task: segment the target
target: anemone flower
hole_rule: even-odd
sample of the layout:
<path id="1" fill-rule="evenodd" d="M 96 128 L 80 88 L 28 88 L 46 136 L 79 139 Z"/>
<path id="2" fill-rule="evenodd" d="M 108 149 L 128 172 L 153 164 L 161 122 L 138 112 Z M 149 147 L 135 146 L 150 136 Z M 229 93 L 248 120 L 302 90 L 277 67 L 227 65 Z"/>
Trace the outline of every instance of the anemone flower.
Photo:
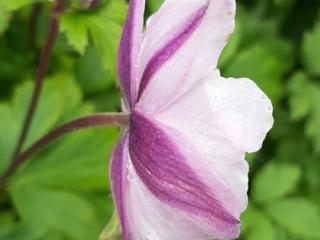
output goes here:
<path id="1" fill-rule="evenodd" d="M 124 105 L 122 110 L 130 114 L 130 125 L 122 131 L 122 136 L 114 150 L 111 161 L 111 174 L 112 190 L 121 224 L 123 240 L 179 240 L 234 239 L 240 234 L 240 215 L 247 207 L 248 165 L 244 158 L 246 152 L 254 152 L 260 149 L 263 141 L 273 122 L 271 102 L 263 92 L 249 79 L 222 78 L 216 68 L 218 59 L 230 35 L 234 31 L 235 0 L 166 0 L 158 11 L 149 18 L 144 29 L 144 0 L 131 0 L 119 48 L 118 69 Z"/>

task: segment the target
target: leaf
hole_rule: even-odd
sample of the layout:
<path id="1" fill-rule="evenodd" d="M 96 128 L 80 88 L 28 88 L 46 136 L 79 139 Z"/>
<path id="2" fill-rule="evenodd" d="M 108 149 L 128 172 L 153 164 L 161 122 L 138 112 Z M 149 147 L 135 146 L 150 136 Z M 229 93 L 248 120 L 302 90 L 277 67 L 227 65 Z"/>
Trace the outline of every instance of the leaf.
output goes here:
<path id="1" fill-rule="evenodd" d="M 120 231 L 119 220 L 117 212 L 115 211 L 112 216 L 109 222 L 105 227 L 100 235 L 99 240 L 100 240 L 116 239 L 120 237 Z"/>
<path id="2" fill-rule="evenodd" d="M 11 188 L 19 188 L 22 186 L 42 186 L 67 189 L 90 190 L 107 190 L 108 183 L 107 179 L 107 166 L 106 162 L 118 135 L 115 129 L 98 129 L 94 130 L 87 130 L 72 134 L 60 140 L 51 148 L 47 150 L 45 155 L 41 154 L 30 160 L 32 163 L 19 171 L 12 179 L 10 185 Z"/>
<path id="3" fill-rule="evenodd" d="M 91 34 L 93 41 L 94 45 L 101 54 L 102 61 L 106 69 L 110 71 L 113 76 L 116 76 L 116 63 L 115 61 L 117 57 L 117 51 L 119 43 L 122 27 L 118 23 L 110 22 L 106 18 L 98 19 L 92 23 Z"/>
<path id="4" fill-rule="evenodd" d="M 5 11 L 0 6 L 0 36 L 5 32 L 9 25 L 11 14 Z"/>
<path id="5" fill-rule="evenodd" d="M 85 94 L 92 94 L 97 92 L 101 92 L 102 89 L 105 97 L 106 97 L 106 89 L 111 86 L 114 82 L 111 75 L 105 69 L 99 56 L 100 56 L 99 51 L 95 48 L 90 46 L 86 49 L 85 53 L 81 58 L 77 59 L 75 67 L 75 75 L 79 84 L 80 84 Z"/>
<path id="6" fill-rule="evenodd" d="M 315 151 L 318 153 L 320 152 L 320 124 L 319 126 L 320 118 L 320 108 L 319 110 L 320 102 L 320 87 L 315 85 L 310 89 L 309 95 L 310 94 L 311 99 L 312 103 L 312 109 L 310 113 L 310 115 L 307 121 L 306 128 L 306 133 L 313 141 Z"/>
<path id="7" fill-rule="evenodd" d="M 247 240 L 275 240 L 275 231 L 273 226 L 271 222 L 264 214 L 264 213 L 252 207 L 249 207 L 245 212 L 242 217 L 243 227 L 243 232 Z"/>
<path id="8" fill-rule="evenodd" d="M 320 37 L 320 21 L 318 21 L 313 30 L 305 34 L 302 46 L 303 57 L 303 61 L 306 68 L 309 73 L 316 76 L 320 76 L 320 68 L 319 64 L 320 60 L 320 51 L 319 47 Z"/>
<path id="9" fill-rule="evenodd" d="M 0 133 L 1 131 L 0 138 L 0 173 L 2 173 L 5 169 L 9 163 L 9 161 L 13 153 L 13 148 L 15 145 L 17 141 L 17 136 L 19 132 L 20 123 L 16 120 L 16 117 L 12 110 L 10 105 L 5 103 L 0 103 Z"/>
<path id="10" fill-rule="evenodd" d="M 158 10 L 161 5 L 162 5 L 163 1 L 164 0 L 149 0 L 148 2 L 147 0 L 147 5 L 150 12 L 153 13 Z"/>
<path id="11" fill-rule="evenodd" d="M 7 11 L 11 11 L 18 10 L 18 9 L 37 2 L 46 1 L 50 1 L 48 0 L 13 0 L 15 1 L 7 0 L 0 0 L 0 9 L 3 9 Z"/>
<path id="12" fill-rule="evenodd" d="M 316 152 L 320 152 L 320 124 L 319 126 L 320 118 L 320 112 L 319 108 L 320 100 L 320 87 L 309 79 L 302 73 L 297 73 L 293 78 L 289 88 L 291 94 L 290 103 L 290 110 L 293 120 L 299 120 L 306 117 L 306 123 L 305 127 L 306 135 L 313 140 L 314 148 Z"/>
<path id="13" fill-rule="evenodd" d="M 319 229 L 320 223 L 320 218 L 319 211 L 318 207 L 314 204 L 305 199 L 297 198 L 290 199 L 281 199 L 270 202 L 267 204 L 266 208 L 268 212 L 278 223 L 282 225 L 292 234 L 300 237 L 304 239 L 307 238 L 320 238 L 320 233 Z"/>
<path id="14" fill-rule="evenodd" d="M 289 193 L 290 193 L 295 189 L 298 182 L 301 176 L 301 172 L 298 166 L 294 165 L 269 163 L 268 165 L 263 168 L 263 169 L 255 179 L 252 191 L 252 196 L 255 202 L 265 202 L 277 198 L 284 196 Z"/>
<path id="15" fill-rule="evenodd" d="M 70 45 L 76 49 L 79 53 L 83 54 L 88 43 L 88 33 L 89 27 L 87 22 L 86 21 L 86 14 L 65 14 L 61 16 L 60 23 L 60 29 L 62 32 L 66 32 L 67 37 Z"/>
<path id="16" fill-rule="evenodd" d="M 282 94 L 284 86 L 282 80 L 283 75 L 291 66 L 293 63 L 287 60 L 290 56 L 291 52 L 291 45 L 284 41 L 275 39 L 267 42 L 258 42 L 244 49 L 239 53 L 235 57 L 230 63 L 224 71 L 226 76 L 239 77 L 248 77 L 255 81 L 266 93 L 270 97 L 274 104 L 278 102 Z M 286 62 L 286 64 L 282 63 Z"/>
<path id="17" fill-rule="evenodd" d="M 308 182 L 308 194 L 312 197 L 317 201 L 319 202 L 320 200 L 320 191 L 319 193 L 320 185 L 320 174 L 319 176 L 320 168 L 320 160 L 319 156 L 317 156 L 307 162 L 306 174 L 306 178 Z"/>
<path id="18" fill-rule="evenodd" d="M 91 37 L 93 44 L 99 52 L 104 67 L 114 76 L 116 75 L 115 62 L 117 50 L 122 29 L 121 25 L 124 20 L 127 8 L 125 1 L 113 0 L 106 4 L 96 11 L 86 12 L 65 13 L 60 19 L 61 31 L 65 33 L 71 46 L 80 53 L 83 54 L 87 45 L 89 44 L 89 36 Z"/>
<path id="19" fill-rule="evenodd" d="M 82 198 L 73 193 L 55 190 L 50 190 L 38 188 L 27 188 L 21 187 L 11 191 L 14 203 L 20 215 L 23 220 L 33 224 L 34 227 L 41 228 L 48 230 L 53 228 L 62 232 L 72 239 L 91 239 L 92 237 L 99 229 L 97 229 L 98 223 L 94 215 L 94 210 L 91 205 Z"/>
<path id="20" fill-rule="evenodd" d="M 298 72 L 293 75 L 293 76 L 289 81 L 289 90 L 291 93 L 291 97 L 289 98 L 290 110 L 290 114 L 293 120 L 299 120 L 306 116 L 309 112 L 311 108 L 312 104 L 310 96 L 310 85 L 308 84 L 309 80 L 307 76 L 302 72 Z"/>
<path id="21" fill-rule="evenodd" d="M 73 78 L 66 74 L 61 73 L 45 80 L 42 92 L 40 96 L 39 103 L 32 122 L 25 146 L 29 146 L 55 126 L 61 121 L 64 121 L 67 117 L 69 120 L 72 118 L 83 114 L 83 110 L 89 106 L 85 105 L 80 106 L 82 97 L 79 87 L 74 82 Z M 0 103 L 0 132 L 2 133 L 0 136 L 0 172 L 2 172 L 7 165 L 11 157 L 19 135 L 32 93 L 32 82 L 26 82 L 15 89 L 12 102 L 10 103 Z"/>
<path id="22" fill-rule="evenodd" d="M 111 204 L 108 195 L 107 160 L 118 135 L 118 131 L 114 129 L 97 129 L 81 131 L 68 135 L 52 144 L 31 159 L 18 170 L 11 178 L 7 186 L 7 190 L 21 219 L 11 231 L 7 231 L 4 239 L 23 239 L 31 240 L 42 239 L 49 234 L 52 239 L 92 239 L 96 238 L 109 213 Z M 93 109 L 91 105 L 82 101 L 82 95 L 79 88 L 75 83 L 73 78 L 66 74 L 60 73 L 45 81 L 39 104 L 30 133 L 30 143 L 39 136 L 65 121 L 80 115 L 91 113 Z M 0 128 L 1 132 L 0 139 L 0 157 L 5 156 L 1 153 L 6 154 L 6 159 L 0 159 L 2 170 L 7 164 L 14 146 L 21 121 L 32 90 L 31 84 L 27 82 L 16 89 L 11 103 L 0 103 Z"/>

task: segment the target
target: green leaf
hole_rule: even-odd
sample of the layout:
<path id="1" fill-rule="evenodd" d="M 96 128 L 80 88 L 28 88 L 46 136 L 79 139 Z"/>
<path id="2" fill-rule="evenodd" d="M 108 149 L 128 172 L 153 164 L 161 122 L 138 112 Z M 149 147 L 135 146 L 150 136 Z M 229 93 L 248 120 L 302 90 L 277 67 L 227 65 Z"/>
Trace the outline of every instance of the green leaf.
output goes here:
<path id="1" fill-rule="evenodd" d="M 66 32 L 67 37 L 70 45 L 76 49 L 79 53 L 83 54 L 88 43 L 88 24 L 86 21 L 87 15 L 83 14 L 65 14 L 61 16 L 60 23 L 60 29 L 62 32 Z"/>
<path id="2" fill-rule="evenodd" d="M 306 132 L 307 136 L 311 137 L 313 141 L 315 151 L 318 153 L 320 152 L 320 124 L 319 126 L 320 118 L 320 111 L 319 107 L 320 101 L 320 87 L 315 85 L 310 89 L 309 95 L 310 94 L 311 99 L 312 103 L 312 109 L 310 113 L 310 115 L 307 121 L 306 128 Z"/>
<path id="3" fill-rule="evenodd" d="M 255 81 L 266 93 L 271 99 L 273 103 L 277 103 L 282 95 L 284 88 L 282 80 L 283 74 L 292 66 L 292 62 L 288 61 L 291 53 L 291 45 L 284 41 L 272 39 L 274 40 L 265 41 L 256 43 L 244 49 L 239 53 L 235 57 L 230 63 L 224 71 L 224 75 L 232 77 L 248 77 Z"/>
<path id="4" fill-rule="evenodd" d="M 49 1 L 47 0 L 13 0 L 15 1 L 7 0 L 0 0 L 0 9 L 5 9 L 3 10 L 9 11 L 18 10 L 18 9 L 34 3 L 44 1 Z"/>
<path id="5" fill-rule="evenodd" d="M 21 219 L 13 229 L 6 231 L 4 239 L 25 239 L 30 240 L 43 239 L 45 235 L 50 235 L 52 240 L 68 239 L 95 239 L 99 234 L 101 228 L 110 212 L 111 201 L 108 197 L 107 159 L 118 136 L 118 131 L 114 129 L 96 129 L 81 131 L 68 135 L 52 144 L 31 159 L 18 170 L 11 178 L 7 186 L 7 190 Z M 75 83 L 72 77 L 66 74 L 58 74 L 45 81 L 39 104 L 30 133 L 29 143 L 43 134 L 63 122 L 80 115 L 91 113 L 93 109 L 91 105 L 82 101 L 82 95 L 79 88 Z M 28 82 L 16 88 L 12 103 L 0 103 L 0 128 L 1 132 L 0 139 L 0 156 L 6 156 L 6 159 L 0 159 L 1 167 L 3 171 L 10 158 L 24 113 L 32 90 L 31 84 Z"/>
<path id="6" fill-rule="evenodd" d="M 293 76 L 289 81 L 289 91 L 291 92 L 291 96 L 289 100 L 290 108 L 290 113 L 291 117 L 295 120 L 299 120 L 306 116 L 309 112 L 311 108 L 312 104 L 310 96 L 310 89 L 309 80 L 307 76 L 302 72 L 298 72 L 293 75 Z"/>
<path id="7" fill-rule="evenodd" d="M 149 0 L 148 2 L 147 0 L 147 5 L 150 12 L 153 13 L 158 10 L 161 5 L 162 5 L 163 1 L 164 0 Z"/>
<path id="8" fill-rule="evenodd" d="M 292 192 L 296 187 L 298 181 L 299 181 L 301 174 L 299 167 L 295 165 L 283 164 L 283 165 L 272 163 L 267 164 L 255 179 L 252 191 L 254 201 L 259 202 L 264 202 L 269 201 L 273 199 L 281 197 L 287 194 Z"/>
<path id="9" fill-rule="evenodd" d="M 320 124 L 319 126 L 320 118 L 320 112 L 319 108 L 320 100 L 320 86 L 319 86 L 306 77 L 306 75 L 302 73 L 298 73 L 293 77 L 289 86 L 290 94 L 291 92 L 290 105 L 291 115 L 294 120 L 299 120 L 302 118 L 306 118 L 306 125 L 305 127 L 306 135 L 312 139 L 314 144 L 314 148 L 316 152 L 320 152 Z"/>
<path id="10" fill-rule="evenodd" d="M 9 161 L 13 153 L 13 148 L 15 145 L 17 141 L 17 136 L 19 132 L 20 127 L 19 120 L 18 122 L 16 116 L 14 113 L 10 105 L 5 103 L 0 103 L 0 133 L 1 131 L 0 138 L 0 174 L 3 172 L 9 163 Z"/>
<path id="11" fill-rule="evenodd" d="M 55 190 L 51 190 L 38 188 L 28 188 L 23 187 L 12 190 L 11 194 L 15 205 L 21 218 L 25 221 L 32 223 L 33 227 L 42 228 L 48 230 L 53 228 L 59 230 L 67 236 L 73 239 L 91 239 L 99 229 L 97 229 L 98 223 L 94 214 L 94 210 L 91 205 L 82 198 L 74 193 Z"/>
<path id="12" fill-rule="evenodd" d="M 106 89 L 111 86 L 114 82 L 109 72 L 105 70 L 101 61 L 99 52 L 96 48 L 92 47 L 88 47 L 85 52 L 85 53 L 81 58 L 77 59 L 75 67 L 75 75 L 78 82 L 81 86 L 85 94 L 92 94 L 97 92 L 101 92 L 102 89 L 105 98 L 106 96 Z"/>
<path id="13" fill-rule="evenodd" d="M 275 231 L 273 226 L 270 220 L 266 217 L 264 213 L 252 207 L 249 207 L 245 212 L 242 217 L 243 229 L 243 234 L 246 238 L 244 239 L 251 240 L 275 240 Z"/>
<path id="14" fill-rule="evenodd" d="M 320 239 L 320 233 L 319 229 L 320 223 L 320 216 L 318 207 L 314 204 L 305 199 L 297 198 L 290 199 L 281 199 L 273 201 L 267 204 L 266 208 L 269 214 L 273 217 L 275 221 L 282 225 L 292 234 L 300 237 L 304 239 L 313 238 Z"/>
<path id="15" fill-rule="evenodd" d="M 33 162 L 19 171 L 11 180 L 10 187 L 15 188 L 22 186 L 42 186 L 57 188 L 85 190 L 95 190 L 100 191 L 108 189 L 107 172 L 108 172 L 106 162 L 118 135 L 117 130 L 113 129 L 94 130 L 88 130 L 74 133 L 60 140 L 51 148 L 47 150 L 45 154 L 41 154 L 30 161 Z"/>
<path id="16" fill-rule="evenodd" d="M 85 49 L 89 42 L 89 35 L 92 40 L 93 44 L 99 52 L 104 68 L 108 70 L 115 78 L 116 74 L 116 64 L 115 59 L 122 29 L 121 25 L 124 20 L 126 14 L 127 6 L 124 1 L 113 0 L 106 4 L 96 11 L 84 12 L 67 13 L 62 16 L 60 21 L 61 31 L 65 33 L 70 44 L 77 51 L 82 54 L 85 52 Z"/>
<path id="17" fill-rule="evenodd" d="M 308 72 L 313 75 L 319 76 L 320 74 L 320 64 L 319 66 L 320 58 L 320 51 L 319 47 L 320 37 L 320 21 L 317 22 L 319 23 L 317 23 L 312 31 L 305 34 L 304 39 L 302 46 L 303 52 L 303 56 L 304 64 Z"/>
<path id="18" fill-rule="evenodd" d="M 103 63 L 106 69 L 110 71 L 110 72 L 115 78 L 116 74 L 116 61 L 117 51 L 120 39 L 122 28 L 118 23 L 108 21 L 108 19 L 104 18 L 100 18 L 92 23 L 91 34 L 94 45 L 100 53 Z"/>
<path id="19" fill-rule="evenodd" d="M 10 14 L 0 7 L 0 37 L 3 34 L 9 25 L 11 14 Z"/>

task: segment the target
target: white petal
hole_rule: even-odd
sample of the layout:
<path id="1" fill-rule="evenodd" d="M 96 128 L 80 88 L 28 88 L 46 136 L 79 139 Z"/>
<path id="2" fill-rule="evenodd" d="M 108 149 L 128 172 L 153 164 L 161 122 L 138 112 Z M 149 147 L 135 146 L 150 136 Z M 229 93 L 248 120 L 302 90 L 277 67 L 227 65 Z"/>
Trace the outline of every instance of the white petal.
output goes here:
<path id="1" fill-rule="evenodd" d="M 220 54 L 234 28 L 235 0 L 185 0 L 181 1 L 173 0 L 166 0 L 160 9 L 152 18 L 149 22 L 143 40 L 140 54 L 139 79 L 143 79 L 144 74 L 151 62 L 153 73 L 149 75 L 149 81 L 147 86 L 141 94 L 141 98 L 138 104 L 151 113 L 157 111 L 165 107 L 193 86 L 201 76 L 206 76 L 209 72 L 215 68 Z M 180 33 L 185 33 L 199 11 L 203 6 L 207 6 L 205 12 L 200 21 L 193 29 L 187 37 Z M 164 51 L 165 54 L 161 56 L 161 60 L 152 62 L 151 60 L 160 52 L 164 50 L 168 44 L 173 42 L 178 43 L 178 48 L 170 46 L 168 51 Z M 143 84 L 140 83 L 140 89 Z"/>
<path id="2" fill-rule="evenodd" d="M 195 88 L 191 90 L 175 102 L 167 109 L 163 112 L 158 114 L 156 118 L 166 125 L 176 129 L 192 142 L 201 154 L 204 159 L 210 163 L 213 172 L 217 173 L 224 181 L 241 204 L 241 211 L 246 208 L 247 202 L 248 165 L 244 158 L 244 153 L 256 151 L 260 148 L 267 132 L 271 129 L 273 122 L 271 102 L 261 90 L 257 87 L 255 83 L 248 79 L 223 79 L 218 71 L 214 75 Z"/>

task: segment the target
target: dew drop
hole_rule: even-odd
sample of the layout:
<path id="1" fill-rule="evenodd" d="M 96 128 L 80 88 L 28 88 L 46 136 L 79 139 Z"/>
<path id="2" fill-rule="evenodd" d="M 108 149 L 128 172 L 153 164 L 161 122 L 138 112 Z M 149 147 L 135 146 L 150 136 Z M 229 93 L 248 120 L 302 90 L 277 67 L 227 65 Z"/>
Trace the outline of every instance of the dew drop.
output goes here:
<path id="1" fill-rule="evenodd" d="M 262 100 L 266 100 L 267 98 L 268 97 L 264 94 L 261 94 L 260 99 Z"/>
<path id="2" fill-rule="evenodd" d="M 128 173 L 127 176 L 127 180 L 129 181 L 133 181 L 134 180 L 134 176 L 130 173 Z"/>
<path id="3" fill-rule="evenodd" d="M 268 113 L 269 112 L 272 112 L 272 106 L 270 104 L 267 108 Z"/>

